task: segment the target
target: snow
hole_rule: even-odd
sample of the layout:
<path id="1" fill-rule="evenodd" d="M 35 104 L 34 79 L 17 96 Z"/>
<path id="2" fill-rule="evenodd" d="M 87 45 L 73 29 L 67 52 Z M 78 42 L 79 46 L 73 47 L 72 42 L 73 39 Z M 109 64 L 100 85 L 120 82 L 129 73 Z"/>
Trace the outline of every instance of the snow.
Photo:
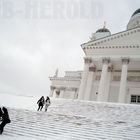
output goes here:
<path id="1" fill-rule="evenodd" d="M 35 140 L 32 138 L 22 137 L 18 136 L 20 137 L 14 137 L 14 138 L 9 136 L 1 135 L 0 138 L 2 140 Z"/>
<path id="2" fill-rule="evenodd" d="M 109 140 L 140 140 L 140 106 L 136 105 L 123 104 L 107 103 L 102 103 L 86 101 L 69 100 L 61 99 L 56 99 L 58 100 L 51 99 L 51 105 L 48 110 L 48 112 L 37 112 L 37 105 L 36 103 L 39 97 L 33 97 L 17 96 L 5 94 L 0 94 L 0 106 L 4 106 L 8 107 L 9 111 L 10 117 L 12 121 L 10 124 L 6 125 L 3 135 L 0 136 L 0 140 L 88 140 L 100 140 L 104 139 Z"/>
<path id="3" fill-rule="evenodd" d="M 29 96 L 30 97 L 26 96 L 14 95 L 4 94 L 0 94 L 0 105 L 9 107 L 16 108 L 26 109 L 35 110 L 36 105 L 37 105 L 36 103 L 39 97 L 35 97 Z"/>

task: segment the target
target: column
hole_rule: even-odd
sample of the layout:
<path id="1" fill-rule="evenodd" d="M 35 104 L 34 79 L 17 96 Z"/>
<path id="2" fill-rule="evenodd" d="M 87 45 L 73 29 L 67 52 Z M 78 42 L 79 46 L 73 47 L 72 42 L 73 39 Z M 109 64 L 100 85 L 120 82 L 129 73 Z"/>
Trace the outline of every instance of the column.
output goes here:
<path id="1" fill-rule="evenodd" d="M 76 87 L 72 87 L 71 90 L 72 94 L 71 92 L 71 99 L 77 99 L 77 88 Z"/>
<path id="2" fill-rule="evenodd" d="M 56 89 L 55 87 L 53 94 L 53 96 L 51 97 L 56 98 Z"/>
<path id="3" fill-rule="evenodd" d="M 56 87 L 53 94 L 53 98 L 59 98 L 60 96 L 60 89 Z"/>
<path id="4" fill-rule="evenodd" d="M 98 90 L 98 94 L 97 101 L 104 101 L 104 97 L 106 85 L 107 79 L 108 68 L 109 60 L 108 58 L 104 58 L 103 61 L 102 69 L 100 81 Z"/>
<path id="5" fill-rule="evenodd" d="M 86 100 L 90 100 L 91 98 L 91 94 L 93 83 L 95 80 L 95 75 L 96 67 L 93 63 L 91 66 L 90 64 L 88 76 L 86 89 L 84 99 Z"/>
<path id="6" fill-rule="evenodd" d="M 108 102 L 109 98 L 109 92 L 110 88 L 111 78 L 113 67 L 111 64 L 109 67 L 108 65 L 108 70 L 107 77 L 105 90 L 104 99 L 105 102 Z"/>
<path id="7" fill-rule="evenodd" d="M 89 70 L 89 66 L 92 61 L 91 58 L 84 58 L 84 70 L 82 74 L 82 77 L 80 86 L 78 95 L 78 99 L 82 100 L 83 98 L 84 100 L 84 94 L 87 82 L 87 79 Z"/>
<path id="8" fill-rule="evenodd" d="M 77 99 L 78 97 L 78 88 L 75 88 L 75 92 L 74 99 Z"/>
<path id="9" fill-rule="evenodd" d="M 60 90 L 60 97 L 58 98 L 64 98 L 64 96 L 65 88 L 63 86 Z"/>
<path id="10" fill-rule="evenodd" d="M 125 103 L 126 90 L 127 80 L 127 72 L 129 60 L 128 58 L 123 58 L 122 61 L 122 68 L 121 77 L 120 84 L 119 95 L 118 102 L 121 103 Z"/>
<path id="11" fill-rule="evenodd" d="M 51 86 L 50 88 L 50 92 L 49 96 L 52 97 L 53 97 L 53 95 L 55 87 Z"/>

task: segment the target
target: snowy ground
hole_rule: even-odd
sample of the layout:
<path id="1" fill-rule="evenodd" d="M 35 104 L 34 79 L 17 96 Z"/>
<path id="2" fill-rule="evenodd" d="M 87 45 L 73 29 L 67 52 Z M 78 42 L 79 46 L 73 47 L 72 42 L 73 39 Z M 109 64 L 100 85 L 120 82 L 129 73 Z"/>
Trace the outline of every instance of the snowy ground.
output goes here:
<path id="1" fill-rule="evenodd" d="M 6 126 L 3 135 L 0 136 L 0 140 L 140 140 L 140 106 L 134 105 L 123 105 L 118 104 L 89 102 L 84 101 L 64 100 L 61 99 L 57 100 L 52 100 L 51 106 L 49 108 L 48 112 L 37 112 L 37 103 L 38 97 L 28 97 L 8 95 L 4 94 L 0 94 L 0 106 L 4 105 L 8 107 L 10 115 L 12 122 Z"/>

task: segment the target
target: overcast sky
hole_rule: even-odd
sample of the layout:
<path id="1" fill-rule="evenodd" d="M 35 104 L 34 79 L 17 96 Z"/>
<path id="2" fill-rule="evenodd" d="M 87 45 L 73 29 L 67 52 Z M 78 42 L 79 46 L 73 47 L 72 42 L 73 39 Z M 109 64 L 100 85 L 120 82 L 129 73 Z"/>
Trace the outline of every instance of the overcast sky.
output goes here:
<path id="1" fill-rule="evenodd" d="M 83 70 L 83 60 L 84 54 L 80 46 L 83 43 L 89 41 L 89 36 L 99 28 L 103 27 L 104 20 L 106 23 L 106 27 L 110 30 L 112 34 L 121 31 L 126 30 L 126 26 L 132 14 L 139 8 L 140 4 L 139 0 L 69 0 L 0 0 L 0 93 L 20 94 L 33 95 L 45 95 L 49 94 L 49 90 L 50 84 L 49 76 L 53 76 L 58 67 L 60 76 L 64 74 L 64 71 L 71 70 Z"/>

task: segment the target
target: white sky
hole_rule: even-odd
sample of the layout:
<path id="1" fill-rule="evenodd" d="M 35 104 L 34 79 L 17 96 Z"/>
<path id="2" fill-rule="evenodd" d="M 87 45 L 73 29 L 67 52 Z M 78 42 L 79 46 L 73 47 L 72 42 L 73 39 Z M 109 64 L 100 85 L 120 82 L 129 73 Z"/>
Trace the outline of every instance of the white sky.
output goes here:
<path id="1" fill-rule="evenodd" d="M 104 20 L 106 21 L 108 29 L 113 33 L 125 30 L 128 22 L 132 14 L 139 8 L 140 2 L 139 0 L 116 0 L 118 1 L 110 0 L 19 0 L 0 0 L 0 93 L 23 94 L 29 95 L 32 94 L 42 95 L 49 94 L 49 90 L 50 82 L 48 77 L 53 76 L 56 69 L 59 68 L 59 74 L 63 74 L 67 70 L 83 70 L 83 61 L 84 53 L 79 45 L 89 40 L 89 36 L 99 28 L 103 27 Z"/>

